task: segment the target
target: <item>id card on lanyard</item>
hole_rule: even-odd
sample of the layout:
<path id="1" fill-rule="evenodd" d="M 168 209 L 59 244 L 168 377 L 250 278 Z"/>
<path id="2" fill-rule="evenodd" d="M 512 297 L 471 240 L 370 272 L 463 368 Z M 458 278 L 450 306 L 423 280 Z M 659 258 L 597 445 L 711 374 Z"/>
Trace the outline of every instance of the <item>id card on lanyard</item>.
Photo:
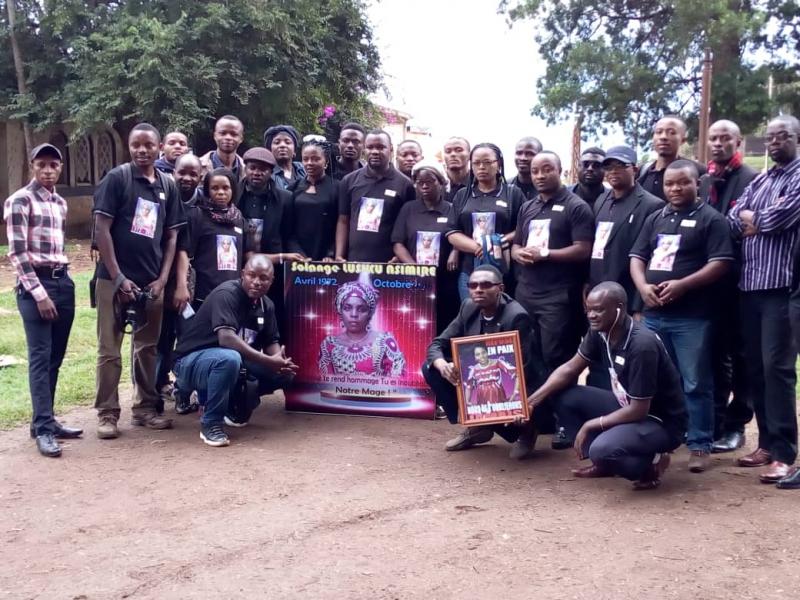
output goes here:
<path id="1" fill-rule="evenodd" d="M 630 402 L 627 392 L 620 381 L 614 366 L 615 363 L 624 366 L 625 362 L 625 358 L 620 355 L 612 356 L 607 336 L 603 335 L 602 338 L 605 344 L 605 347 L 610 366 L 608 368 L 612 390 L 621 408 L 622 407 L 628 406 Z M 623 348 L 627 347 L 633 328 L 633 323 L 631 325 Z"/>

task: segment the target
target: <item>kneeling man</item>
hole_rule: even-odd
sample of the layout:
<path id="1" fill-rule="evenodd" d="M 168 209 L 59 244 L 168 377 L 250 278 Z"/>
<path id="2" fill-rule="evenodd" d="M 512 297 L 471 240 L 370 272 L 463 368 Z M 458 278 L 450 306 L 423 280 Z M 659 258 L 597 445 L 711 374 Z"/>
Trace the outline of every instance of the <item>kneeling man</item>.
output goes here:
<path id="1" fill-rule="evenodd" d="M 687 413 L 679 375 L 664 346 L 656 334 L 631 318 L 627 311 L 627 296 L 621 285 L 615 282 L 603 282 L 596 286 L 587 297 L 586 310 L 590 327 L 574 357 L 556 369 L 548 379 L 528 400 L 532 410 L 547 399 L 553 397 L 560 424 L 564 427 L 569 439 L 574 439 L 574 447 L 579 459 L 590 458 L 592 465 L 572 471 L 576 477 L 608 477 L 617 475 L 633 481 L 635 489 L 653 489 L 659 485 L 661 476 L 669 464 L 669 453 L 681 445 L 687 429 Z M 577 376 L 591 364 L 608 369 L 613 391 L 586 386 L 573 385 Z"/>
<path id="2" fill-rule="evenodd" d="M 200 404 L 204 406 L 200 437 L 207 444 L 213 446 L 228 446 L 229 439 L 222 426 L 226 423 L 231 426 L 244 426 L 254 406 L 233 408 L 231 396 L 238 383 L 242 366 L 247 371 L 247 375 L 259 381 L 258 395 L 269 393 L 290 383 L 297 367 L 278 343 L 279 337 L 274 305 L 266 296 L 274 278 L 273 263 L 264 254 L 255 254 L 246 263 L 240 280 L 223 282 L 208 295 L 196 315 L 188 320 L 183 327 L 176 350 L 178 358 L 175 364 L 176 386 L 181 394 L 197 390 Z"/>

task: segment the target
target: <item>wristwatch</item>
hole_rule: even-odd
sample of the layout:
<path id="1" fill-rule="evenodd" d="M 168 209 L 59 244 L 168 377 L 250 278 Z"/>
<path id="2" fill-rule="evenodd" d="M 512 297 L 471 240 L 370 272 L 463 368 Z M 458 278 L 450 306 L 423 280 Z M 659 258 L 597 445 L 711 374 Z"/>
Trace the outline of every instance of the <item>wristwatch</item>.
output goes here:
<path id="1" fill-rule="evenodd" d="M 546 258 L 548 257 L 550 253 L 550 249 L 547 247 L 540 249 L 540 255 L 542 258 Z"/>

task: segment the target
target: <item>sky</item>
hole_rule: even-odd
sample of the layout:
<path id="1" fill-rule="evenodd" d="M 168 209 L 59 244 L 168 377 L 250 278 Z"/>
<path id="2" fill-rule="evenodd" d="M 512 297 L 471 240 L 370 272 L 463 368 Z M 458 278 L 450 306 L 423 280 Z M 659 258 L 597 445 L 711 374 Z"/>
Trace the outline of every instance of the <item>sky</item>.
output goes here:
<path id="1" fill-rule="evenodd" d="M 383 66 L 384 81 L 390 95 L 388 106 L 413 115 L 411 123 L 430 128 L 433 140 L 423 150 L 431 157 L 444 140 L 453 135 L 465 137 L 472 143 L 492 142 L 501 147 L 505 157 L 507 175 L 514 175 L 513 158 L 514 145 L 519 138 L 531 135 L 539 138 L 546 148 L 559 153 L 567 167 L 571 154 L 572 122 L 564 122 L 549 126 L 529 113 L 536 102 L 536 80 L 544 73 L 545 65 L 538 54 L 534 38 L 535 25 L 532 21 L 517 22 L 510 29 L 504 15 L 496 13 L 500 0 L 373 0 L 367 11 Z M 624 143 L 621 135 L 600 140 L 608 146 Z M 596 144 L 590 139 L 583 147 Z"/>

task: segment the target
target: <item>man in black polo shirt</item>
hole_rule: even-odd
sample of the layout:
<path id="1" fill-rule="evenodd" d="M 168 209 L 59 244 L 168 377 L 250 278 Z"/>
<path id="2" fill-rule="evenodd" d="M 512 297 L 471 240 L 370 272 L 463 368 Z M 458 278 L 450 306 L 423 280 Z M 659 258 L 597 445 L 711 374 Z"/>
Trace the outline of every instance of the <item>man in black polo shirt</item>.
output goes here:
<path id="1" fill-rule="evenodd" d="M 189 320 L 181 333 L 176 350 L 178 357 L 175 364 L 176 384 L 180 391 L 197 390 L 200 403 L 204 406 L 200 437 L 206 444 L 217 447 L 229 445 L 229 439 L 223 428 L 223 422 L 236 428 L 246 425 L 253 406 L 247 407 L 245 418 L 238 412 L 236 421 L 231 413 L 230 398 L 240 376 L 240 369 L 244 366 L 248 375 L 259 380 L 259 396 L 288 385 L 297 368 L 279 343 L 279 335 L 273 305 L 266 295 L 274 278 L 273 264 L 265 255 L 257 254 L 250 257 L 242 272 L 241 280 L 224 282 L 210 293 L 196 315 Z"/>
<path id="2" fill-rule="evenodd" d="M 713 381 L 711 355 L 711 322 L 715 285 L 729 270 L 734 259 L 731 235 L 725 218 L 697 197 L 699 175 L 692 161 L 680 160 L 670 164 L 664 172 L 664 186 L 669 205 L 648 217 L 631 251 L 631 275 L 645 304 L 644 315 L 646 325 L 660 335 L 681 374 L 689 417 L 687 444 L 690 451 L 689 470 L 698 473 L 708 469 L 714 428 Z"/>
<path id="3" fill-rule="evenodd" d="M 543 148 L 541 143 L 536 137 L 524 137 L 518 141 L 515 147 L 515 156 L 514 161 L 518 173 L 509 183 L 519 188 L 524 194 L 526 199 L 532 199 L 536 194 L 536 189 L 532 182 L 530 170 L 532 160 Z"/>
<path id="4" fill-rule="evenodd" d="M 745 442 L 745 425 L 753 418 L 753 409 L 746 378 L 746 368 L 739 324 L 739 292 L 738 287 L 739 269 L 733 269 L 720 281 L 714 310 L 712 358 L 714 366 L 715 410 L 715 440 L 711 452 L 729 452 L 742 447 Z M 739 127 L 731 121 L 721 119 L 710 126 L 708 133 L 708 141 L 711 160 L 708 164 L 708 173 L 701 177 L 699 195 L 702 200 L 726 216 L 749 184 L 757 174 L 755 170 L 744 163 L 740 148 L 742 139 Z"/>
<path id="5" fill-rule="evenodd" d="M 469 178 L 470 164 L 470 144 L 465 138 L 459 137 L 451 137 L 444 144 L 442 153 L 447 176 L 449 181 L 449 189 L 446 199 L 450 202 L 452 202 L 457 192 L 466 186 Z"/>
<path id="6" fill-rule="evenodd" d="M 628 300 L 627 308 L 633 316 L 642 312 L 643 304 L 630 275 L 630 252 L 648 215 L 664 207 L 664 202 L 646 191 L 635 181 L 637 156 L 635 150 L 626 146 L 618 146 L 610 148 L 602 162 L 611 189 L 602 194 L 595 202 L 595 233 L 591 256 L 589 280 L 586 291 L 604 281 L 617 281 L 625 289 Z"/>
<path id="7" fill-rule="evenodd" d="M 666 201 L 663 183 L 665 169 L 670 164 L 678 159 L 687 160 L 679 156 L 680 146 L 687 140 L 687 125 L 680 117 L 673 115 L 667 115 L 659 120 L 654 127 L 653 136 L 653 146 L 658 158 L 655 161 L 644 166 L 639 172 L 638 183 L 648 192 Z M 704 166 L 692 160 L 695 165 L 699 174 L 703 175 L 706 170 Z"/>
<path id="8" fill-rule="evenodd" d="M 499 270 L 490 265 L 480 265 L 471 272 L 468 283 L 469 298 L 462 303 L 458 315 L 430 344 L 427 351 L 427 358 L 422 368 L 423 376 L 435 395 L 437 404 L 443 408 L 451 424 L 457 423 L 459 414 L 456 393 L 459 377 L 452 358 L 451 340 L 455 338 L 518 330 L 523 357 L 526 383 L 532 381 L 533 375 L 530 348 L 532 330 L 530 318 L 522 306 L 504 292 L 503 277 Z M 496 433 L 512 444 L 510 458 L 523 459 L 530 455 L 534 448 L 537 436 L 532 423 L 523 426 L 514 424 L 467 427 L 456 437 L 448 441 L 444 447 L 449 451 L 459 451 L 490 441 Z"/>
<path id="9" fill-rule="evenodd" d="M 334 170 L 334 177 L 338 180 L 343 179 L 346 175 L 364 167 L 365 165 L 361 160 L 365 136 L 365 130 L 360 124 L 352 122 L 344 125 L 341 130 L 338 141 L 339 155 Z"/>
<path id="10" fill-rule="evenodd" d="M 574 447 L 579 459 L 590 458 L 591 466 L 573 470 L 575 477 L 587 478 L 619 476 L 634 481 L 635 490 L 653 489 L 659 485 L 661 477 L 669 464 L 669 453 L 681 445 L 686 429 L 687 416 L 679 376 L 663 345 L 657 336 L 629 316 L 624 288 L 614 282 L 604 282 L 595 287 L 588 295 L 586 305 L 589 328 L 576 354 L 552 373 L 548 379 L 528 400 L 532 410 L 553 396 L 560 422 L 569 439 L 574 439 Z M 612 391 L 574 384 L 580 374 L 593 363 L 608 371 L 613 382 Z"/>
<path id="11" fill-rule="evenodd" d="M 421 146 L 416 140 L 405 140 L 398 145 L 396 163 L 397 168 L 402 174 L 411 179 L 412 171 L 414 165 L 423 160 L 423 151 Z"/>
<path id="12" fill-rule="evenodd" d="M 168 279 L 175 254 L 177 231 L 186 224 L 179 193 L 174 180 L 154 168 L 160 141 L 159 132 L 151 125 L 142 122 L 132 129 L 128 142 L 131 162 L 112 169 L 101 182 L 94 196 L 95 233 L 101 259 L 98 266 L 96 291 L 98 347 L 96 400 L 99 422 L 96 434 L 102 439 L 116 438 L 119 433 L 117 424 L 120 414 L 118 387 L 122 366 L 120 351 L 124 334 L 117 314 L 131 303 L 144 304 L 145 323 L 132 332 L 132 373 L 134 395 L 132 424 L 157 429 L 171 428 L 171 420 L 157 415 L 158 398 L 156 390 L 156 347 L 160 332 L 163 304 L 163 291 Z M 149 300 L 140 299 L 140 293 L 149 292 Z"/>
<path id="13" fill-rule="evenodd" d="M 512 257 L 517 264 L 515 268 L 517 283 L 515 298 L 526 309 L 533 322 L 534 335 L 532 346 L 533 358 L 538 374 L 537 386 L 559 365 L 573 355 L 581 334 L 579 327 L 582 304 L 582 277 L 590 255 L 593 236 L 593 216 L 587 204 L 566 189 L 560 180 L 561 166 L 559 156 L 544 150 L 531 161 L 532 180 L 538 192 L 535 198 L 524 203 L 519 213 L 512 249 Z"/>
<path id="14" fill-rule="evenodd" d="M 583 151 L 581 155 L 578 167 L 578 182 L 569 187 L 569 191 L 581 198 L 593 209 L 597 198 L 607 190 L 603 184 L 605 173 L 603 164 L 606 154 L 603 150 L 597 147 L 591 147 Z"/>
<path id="15" fill-rule="evenodd" d="M 382 130 L 371 130 L 366 137 L 367 166 L 346 176 L 341 182 L 339 201 L 339 215 L 336 234 L 336 258 L 341 261 L 384 262 L 394 260 L 393 249 L 390 237 L 397 214 L 404 203 L 415 198 L 414 188 L 410 180 L 391 165 L 392 143 L 389 134 Z"/>

